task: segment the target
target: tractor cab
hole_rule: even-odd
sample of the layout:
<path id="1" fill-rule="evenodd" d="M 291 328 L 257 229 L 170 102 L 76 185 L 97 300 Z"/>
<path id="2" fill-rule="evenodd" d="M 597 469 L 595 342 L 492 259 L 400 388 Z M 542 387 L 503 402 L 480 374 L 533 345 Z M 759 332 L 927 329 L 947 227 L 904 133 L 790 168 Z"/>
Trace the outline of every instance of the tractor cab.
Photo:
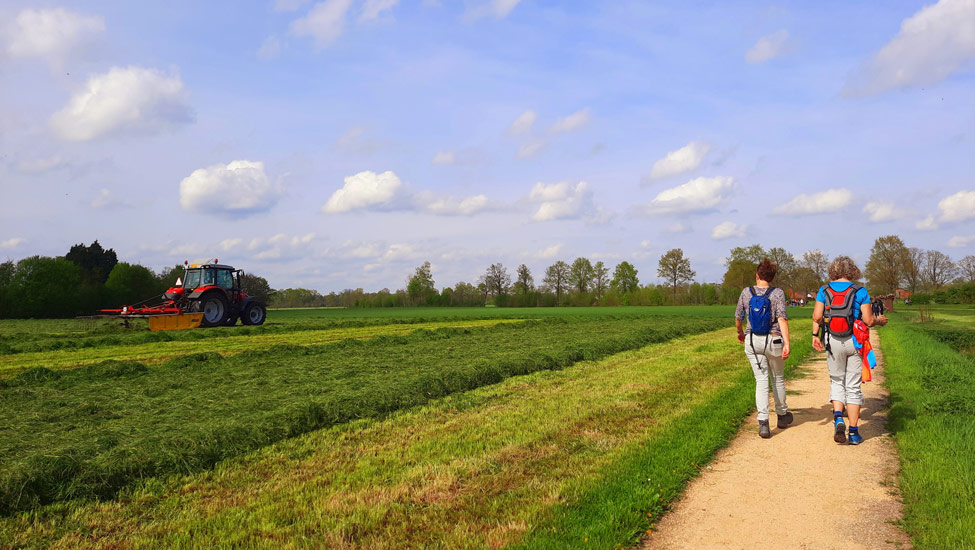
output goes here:
<path id="1" fill-rule="evenodd" d="M 184 280 L 182 282 L 182 289 L 191 291 L 201 287 L 214 286 L 230 291 L 240 288 L 239 272 L 230 266 L 215 264 L 193 264 L 187 267 Z"/>

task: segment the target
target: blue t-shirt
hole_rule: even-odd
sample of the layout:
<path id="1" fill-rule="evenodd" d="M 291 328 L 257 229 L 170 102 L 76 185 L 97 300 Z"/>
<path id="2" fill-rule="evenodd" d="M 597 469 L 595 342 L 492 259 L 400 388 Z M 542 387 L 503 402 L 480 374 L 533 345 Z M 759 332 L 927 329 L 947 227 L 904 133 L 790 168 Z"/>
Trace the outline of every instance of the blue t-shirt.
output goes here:
<path id="1" fill-rule="evenodd" d="M 860 319 L 861 315 L 861 309 L 862 305 L 867 304 L 871 302 L 868 292 L 865 287 L 861 287 L 854 297 L 854 319 Z M 830 282 L 829 285 L 834 292 L 842 292 L 848 289 L 854 283 L 846 282 Z M 826 301 L 825 286 L 820 288 L 815 301 L 825 304 Z"/>

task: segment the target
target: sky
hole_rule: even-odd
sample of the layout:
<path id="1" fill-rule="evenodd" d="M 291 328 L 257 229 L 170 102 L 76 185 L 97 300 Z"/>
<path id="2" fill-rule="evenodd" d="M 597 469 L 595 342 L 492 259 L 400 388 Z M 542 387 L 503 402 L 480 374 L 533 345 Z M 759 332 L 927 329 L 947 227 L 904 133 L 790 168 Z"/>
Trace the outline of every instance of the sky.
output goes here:
<path id="1" fill-rule="evenodd" d="M 304 287 L 321 291 L 401 289 L 416 267 L 429 260 L 437 287 L 477 281 L 489 264 L 528 265 L 539 283 L 547 265 L 584 256 L 612 267 L 624 260 L 636 265 L 642 283 L 656 282 L 657 261 L 668 249 L 682 247 L 700 281 L 721 281 L 730 248 L 750 245 L 850 255 L 863 265 L 875 238 L 896 233 L 911 247 L 941 250 L 956 260 L 975 253 L 975 0 L 860 2 L 557 2 L 549 0 L 290 0 L 174 2 L 0 0 L 0 260 L 64 255 L 73 244 L 98 241 L 125 261 L 158 269 L 209 257 L 267 278 L 273 288 Z"/>

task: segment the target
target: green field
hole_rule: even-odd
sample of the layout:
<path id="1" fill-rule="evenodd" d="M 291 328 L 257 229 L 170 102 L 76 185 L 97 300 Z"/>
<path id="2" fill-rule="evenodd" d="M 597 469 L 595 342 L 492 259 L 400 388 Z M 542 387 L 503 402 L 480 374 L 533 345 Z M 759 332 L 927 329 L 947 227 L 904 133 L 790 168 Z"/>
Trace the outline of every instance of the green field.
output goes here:
<path id="1" fill-rule="evenodd" d="M 635 543 L 753 408 L 753 378 L 731 328 L 731 307 L 630 308 L 529 309 L 303 310 L 273 311 L 265 327 L 157 333 L 68 321 L 21 321 L 0 325 L 0 400 L 0 547 L 208 548 L 213 547 L 446 548 L 522 547 L 526 548 L 613 547 Z M 808 333 L 808 311 L 794 310 L 794 335 Z M 804 338 L 796 338 L 791 366 L 809 352 Z"/>

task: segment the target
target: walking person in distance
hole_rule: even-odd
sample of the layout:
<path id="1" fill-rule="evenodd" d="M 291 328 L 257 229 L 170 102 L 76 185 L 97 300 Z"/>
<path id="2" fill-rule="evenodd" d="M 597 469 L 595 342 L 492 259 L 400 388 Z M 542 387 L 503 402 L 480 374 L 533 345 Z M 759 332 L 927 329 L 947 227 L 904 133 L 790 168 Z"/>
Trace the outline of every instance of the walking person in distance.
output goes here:
<path id="1" fill-rule="evenodd" d="M 857 429 L 863 397 L 861 388 L 863 362 L 854 344 L 853 325 L 859 318 L 869 327 L 886 325 L 887 319 L 884 315 L 875 316 L 868 291 L 854 282 L 860 279 L 861 273 L 854 261 L 847 256 L 839 256 L 831 264 L 828 271 L 830 282 L 819 290 L 813 314 L 812 345 L 815 351 L 827 351 L 827 362 L 830 378 L 830 398 L 833 408 L 834 442 L 859 445 L 864 440 Z M 849 421 L 849 437 L 843 417 L 844 407 Z M 824 336 L 820 337 L 820 326 L 824 331 Z"/>
<path id="2" fill-rule="evenodd" d="M 784 361 L 790 354 L 788 319 L 786 309 L 786 297 L 783 290 L 771 286 L 778 268 L 766 258 L 758 264 L 755 285 L 742 290 L 737 304 L 735 318 L 739 342 L 744 344 L 745 353 L 751 365 L 756 382 L 755 400 L 758 413 L 759 435 L 763 438 L 771 437 L 769 422 L 769 380 L 771 376 L 773 397 L 777 415 L 777 428 L 783 429 L 793 422 L 793 414 L 788 410 L 784 377 Z M 747 317 L 747 328 L 742 324 Z"/>

